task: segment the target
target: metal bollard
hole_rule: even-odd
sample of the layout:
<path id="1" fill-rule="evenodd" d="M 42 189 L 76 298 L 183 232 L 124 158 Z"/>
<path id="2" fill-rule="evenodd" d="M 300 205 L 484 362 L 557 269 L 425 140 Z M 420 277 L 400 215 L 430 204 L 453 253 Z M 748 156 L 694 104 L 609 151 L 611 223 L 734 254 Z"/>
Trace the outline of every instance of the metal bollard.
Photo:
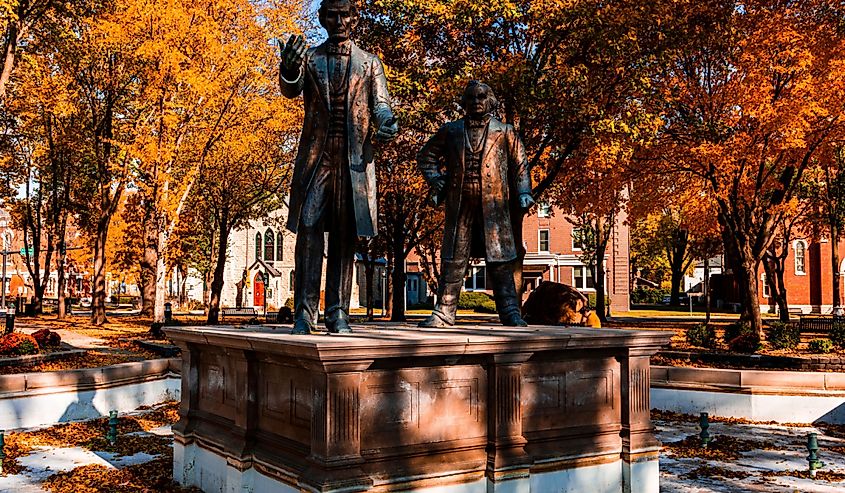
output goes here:
<path id="1" fill-rule="evenodd" d="M 171 322 L 172 322 L 173 317 L 172 304 L 168 302 L 164 304 L 164 312 L 165 324 Z"/>
<path id="2" fill-rule="evenodd" d="M 816 433 L 808 433 L 807 447 L 809 454 L 807 458 L 809 466 L 809 471 L 812 478 L 816 478 L 816 471 L 824 466 L 824 463 L 819 460 L 818 455 L 819 447 Z"/>
<path id="3" fill-rule="evenodd" d="M 699 425 L 701 431 L 699 435 L 701 442 L 703 448 L 706 448 L 711 441 L 710 435 L 708 431 L 709 427 L 708 414 L 707 412 L 700 412 Z"/>
<path id="4" fill-rule="evenodd" d="M 117 440 L 118 411 L 112 409 L 108 422 L 108 427 L 109 427 L 106 438 L 110 445 L 115 445 Z"/>
<path id="5" fill-rule="evenodd" d="M 6 308 L 5 325 L 5 334 L 9 334 L 14 332 L 15 316 L 15 306 L 10 306 Z"/>

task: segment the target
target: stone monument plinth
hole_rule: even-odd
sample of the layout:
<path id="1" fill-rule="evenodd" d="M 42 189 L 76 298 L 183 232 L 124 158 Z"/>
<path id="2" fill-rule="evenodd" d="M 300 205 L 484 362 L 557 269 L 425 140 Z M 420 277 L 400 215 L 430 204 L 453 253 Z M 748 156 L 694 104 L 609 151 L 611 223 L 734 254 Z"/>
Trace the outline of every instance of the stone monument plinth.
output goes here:
<path id="1" fill-rule="evenodd" d="M 669 341 L 671 334 L 662 332 L 552 327 L 507 328 L 483 326 L 425 329 L 392 325 L 361 325 L 350 335 L 291 336 L 283 326 L 166 328 L 167 335 L 183 349 L 181 420 L 175 426 L 174 480 L 185 486 L 196 486 L 206 492 L 293 492 L 422 491 L 479 493 L 498 492 L 658 492 L 658 444 L 649 417 L 649 357 Z"/>

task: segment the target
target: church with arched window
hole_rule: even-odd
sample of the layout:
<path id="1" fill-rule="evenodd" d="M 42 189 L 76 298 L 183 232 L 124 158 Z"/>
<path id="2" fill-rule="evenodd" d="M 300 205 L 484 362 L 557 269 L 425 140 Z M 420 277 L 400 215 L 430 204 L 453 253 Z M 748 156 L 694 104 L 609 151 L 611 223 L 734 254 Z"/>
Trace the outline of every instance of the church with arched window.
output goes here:
<path id="1" fill-rule="evenodd" d="M 295 245 L 296 235 L 285 228 L 287 209 L 283 208 L 275 211 L 263 218 L 251 221 L 243 228 L 235 231 L 230 235 L 227 261 L 224 272 L 224 286 L 221 295 L 221 307 L 253 307 L 259 315 L 264 312 L 275 312 L 293 297 L 295 266 Z M 353 283 L 352 307 L 357 307 L 359 295 L 357 283 Z"/>

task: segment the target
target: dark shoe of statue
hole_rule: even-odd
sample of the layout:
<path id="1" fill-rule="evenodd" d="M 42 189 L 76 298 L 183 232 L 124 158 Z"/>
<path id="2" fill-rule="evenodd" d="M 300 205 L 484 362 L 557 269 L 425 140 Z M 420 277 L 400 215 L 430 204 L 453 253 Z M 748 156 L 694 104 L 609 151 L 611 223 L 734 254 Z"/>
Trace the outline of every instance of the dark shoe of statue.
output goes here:
<path id="1" fill-rule="evenodd" d="M 342 318 L 327 325 L 328 331 L 334 334 L 348 334 L 353 332 L 347 320 Z"/>
<path id="2" fill-rule="evenodd" d="M 527 322 L 523 319 L 518 311 L 514 311 L 509 313 L 503 314 L 500 318 L 501 322 L 504 326 L 515 327 L 526 327 L 528 326 Z"/>
<path id="3" fill-rule="evenodd" d="M 434 311 L 431 315 L 418 324 L 419 327 L 432 328 L 439 328 L 450 327 L 455 324 L 445 319 Z"/>
<path id="4" fill-rule="evenodd" d="M 312 323 L 305 319 L 297 319 L 291 332 L 292 335 L 313 335 L 319 333 L 313 323 Z"/>

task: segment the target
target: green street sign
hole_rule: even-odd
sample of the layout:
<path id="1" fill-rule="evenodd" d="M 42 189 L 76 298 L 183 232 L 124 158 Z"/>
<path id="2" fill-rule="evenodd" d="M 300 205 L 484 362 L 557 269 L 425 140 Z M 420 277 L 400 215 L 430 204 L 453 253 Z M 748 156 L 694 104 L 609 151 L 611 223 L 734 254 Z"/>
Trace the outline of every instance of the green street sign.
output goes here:
<path id="1" fill-rule="evenodd" d="M 19 252 L 21 256 L 32 256 L 34 252 L 33 249 L 34 248 L 25 249 L 27 248 L 21 248 L 20 252 Z"/>

